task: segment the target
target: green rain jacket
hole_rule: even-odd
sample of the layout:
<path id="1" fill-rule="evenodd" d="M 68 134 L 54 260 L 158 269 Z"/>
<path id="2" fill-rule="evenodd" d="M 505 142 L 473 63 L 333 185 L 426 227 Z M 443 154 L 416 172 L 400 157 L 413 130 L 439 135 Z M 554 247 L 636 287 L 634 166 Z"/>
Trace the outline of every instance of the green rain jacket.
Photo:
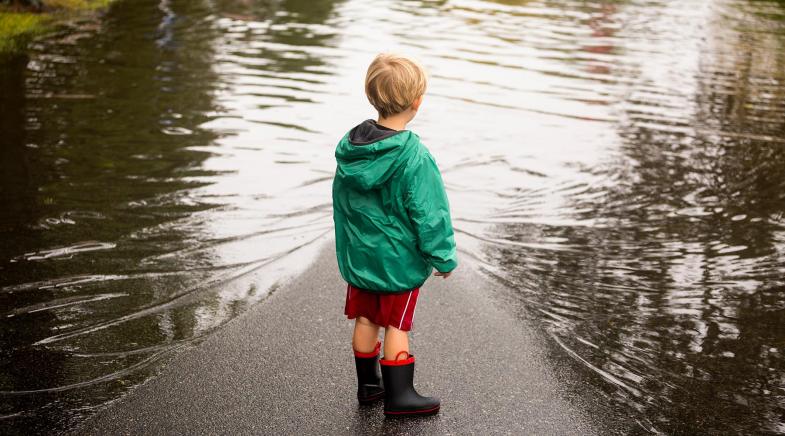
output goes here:
<path id="1" fill-rule="evenodd" d="M 367 120 L 349 131 L 338 143 L 335 154 L 338 163 L 333 185 L 333 204 L 337 258 L 341 274 L 349 284 L 362 289 L 383 293 L 404 292 L 421 286 L 435 269 L 441 272 L 450 272 L 457 266 L 456 249 L 448 202 L 441 176 L 433 158 L 416 134 L 407 130 L 397 131 L 385 128 L 372 120 Z"/>

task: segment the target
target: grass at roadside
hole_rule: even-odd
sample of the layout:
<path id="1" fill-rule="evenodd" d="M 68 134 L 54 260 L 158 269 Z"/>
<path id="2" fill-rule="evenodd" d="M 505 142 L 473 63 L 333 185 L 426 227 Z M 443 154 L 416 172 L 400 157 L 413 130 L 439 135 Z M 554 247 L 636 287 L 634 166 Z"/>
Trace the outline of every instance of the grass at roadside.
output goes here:
<path id="1" fill-rule="evenodd" d="M 52 18 L 46 14 L 7 12 L 0 12 L 0 54 L 20 52 L 31 38 L 45 31 Z"/>
<path id="2" fill-rule="evenodd" d="M 112 0 L 45 0 L 45 6 L 41 12 L 26 11 L 6 6 L 0 6 L 0 55 L 8 55 L 22 52 L 32 38 L 45 32 L 59 19 L 63 19 L 78 13 L 88 11 L 94 11 L 108 6 Z"/>
<path id="3" fill-rule="evenodd" d="M 79 10 L 93 10 L 102 8 L 107 6 L 113 0 L 46 0 L 45 2 L 46 8 L 54 10 L 72 10 L 70 11 Z"/>

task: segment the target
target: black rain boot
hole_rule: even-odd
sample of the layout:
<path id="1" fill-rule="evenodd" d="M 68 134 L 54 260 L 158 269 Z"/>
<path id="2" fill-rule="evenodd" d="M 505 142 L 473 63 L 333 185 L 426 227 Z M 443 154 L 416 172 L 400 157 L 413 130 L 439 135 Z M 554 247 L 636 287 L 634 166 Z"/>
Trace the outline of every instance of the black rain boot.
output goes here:
<path id="1" fill-rule="evenodd" d="M 385 391 L 379 371 L 378 359 L 380 351 L 381 343 L 377 342 L 376 346 L 373 352 L 369 353 L 363 353 L 354 351 L 358 383 L 357 397 L 360 404 L 369 404 L 384 397 Z"/>
<path id="2" fill-rule="evenodd" d="M 384 414 L 388 416 L 427 415 L 438 413 L 440 406 L 440 399 L 432 397 L 424 397 L 418 394 L 413 386 L 414 366 L 414 357 L 407 352 L 401 351 L 409 356 L 404 360 L 389 360 L 381 360 L 382 375 L 386 389 Z"/>

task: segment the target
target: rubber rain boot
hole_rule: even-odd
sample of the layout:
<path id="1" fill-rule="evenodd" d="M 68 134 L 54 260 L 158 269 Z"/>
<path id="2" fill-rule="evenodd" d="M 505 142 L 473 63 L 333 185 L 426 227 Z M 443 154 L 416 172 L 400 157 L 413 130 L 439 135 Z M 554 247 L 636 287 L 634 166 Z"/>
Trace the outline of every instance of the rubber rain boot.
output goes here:
<path id="1" fill-rule="evenodd" d="M 390 417 L 417 415 L 428 415 L 438 413 L 440 406 L 440 399 L 432 397 L 425 397 L 418 394 L 414 388 L 413 383 L 415 357 L 404 350 L 396 356 L 396 360 L 380 360 L 383 380 L 386 389 L 384 413 Z M 402 360 L 397 360 L 401 353 L 406 353 L 408 357 Z"/>
<path id="2" fill-rule="evenodd" d="M 374 351 L 370 353 L 362 353 L 355 350 L 354 352 L 358 383 L 357 397 L 360 404 L 369 404 L 384 397 L 385 391 L 379 371 L 379 358 L 381 343 L 377 342 Z"/>

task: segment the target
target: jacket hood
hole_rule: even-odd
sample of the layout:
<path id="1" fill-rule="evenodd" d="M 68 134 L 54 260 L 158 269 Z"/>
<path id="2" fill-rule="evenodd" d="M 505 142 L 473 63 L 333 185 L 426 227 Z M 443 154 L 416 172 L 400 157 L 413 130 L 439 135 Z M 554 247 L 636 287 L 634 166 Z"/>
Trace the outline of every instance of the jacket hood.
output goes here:
<path id="1" fill-rule="evenodd" d="M 338 165 L 336 176 L 341 178 L 350 185 L 365 191 L 376 188 L 386 183 L 399 167 L 405 163 L 413 154 L 416 148 L 416 135 L 410 131 L 406 130 L 397 131 L 380 126 L 374 120 L 366 120 L 348 132 L 341 140 L 336 149 L 335 155 Z"/>
<path id="2" fill-rule="evenodd" d="M 372 119 L 368 119 L 351 129 L 348 134 L 349 136 L 349 141 L 354 145 L 367 145 L 382 140 L 399 133 L 399 131 L 382 126 Z"/>

